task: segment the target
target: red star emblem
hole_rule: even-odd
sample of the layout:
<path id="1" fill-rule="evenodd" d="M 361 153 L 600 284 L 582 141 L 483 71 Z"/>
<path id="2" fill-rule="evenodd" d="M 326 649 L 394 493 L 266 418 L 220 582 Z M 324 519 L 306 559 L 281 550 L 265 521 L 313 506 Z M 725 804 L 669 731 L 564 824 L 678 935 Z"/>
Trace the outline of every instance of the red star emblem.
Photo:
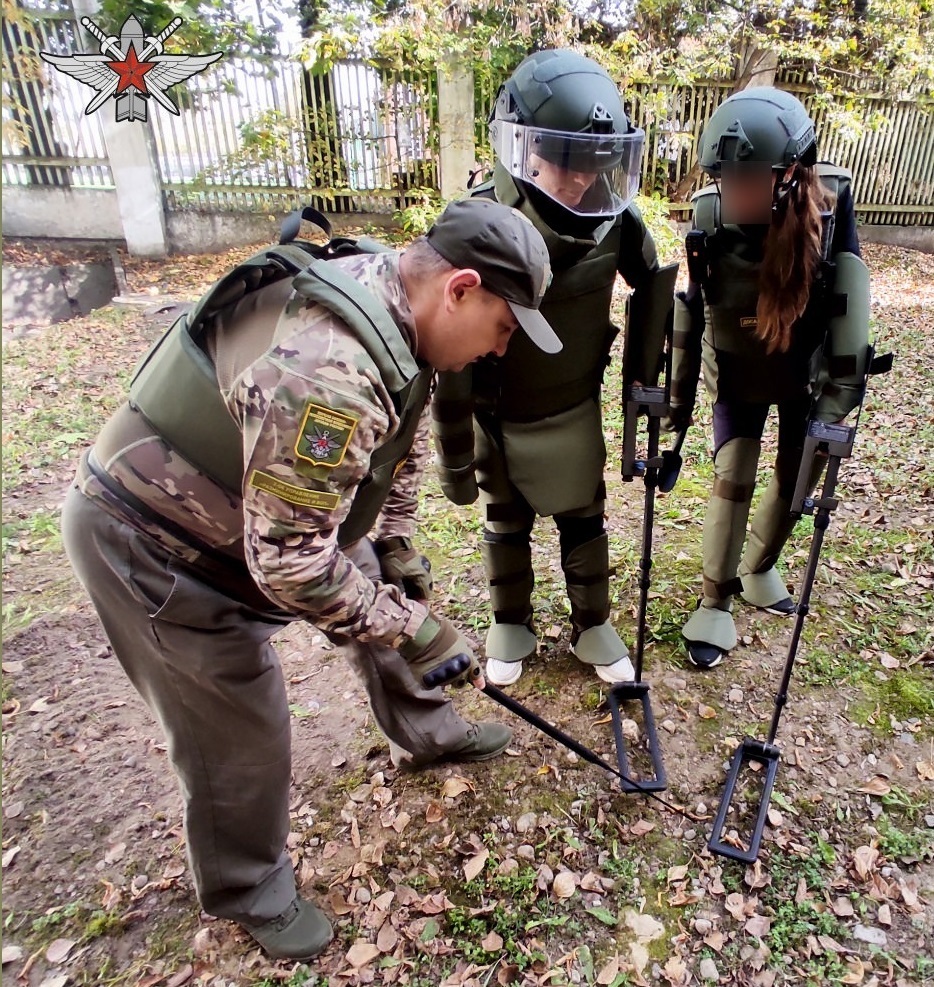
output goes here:
<path id="1" fill-rule="evenodd" d="M 148 90 L 145 82 L 144 75 L 155 66 L 156 62 L 140 62 L 136 53 L 135 46 L 131 43 L 129 50 L 124 61 L 114 61 L 105 63 L 119 75 L 120 80 L 116 91 L 117 95 L 133 85 L 139 92 L 148 94 Z"/>

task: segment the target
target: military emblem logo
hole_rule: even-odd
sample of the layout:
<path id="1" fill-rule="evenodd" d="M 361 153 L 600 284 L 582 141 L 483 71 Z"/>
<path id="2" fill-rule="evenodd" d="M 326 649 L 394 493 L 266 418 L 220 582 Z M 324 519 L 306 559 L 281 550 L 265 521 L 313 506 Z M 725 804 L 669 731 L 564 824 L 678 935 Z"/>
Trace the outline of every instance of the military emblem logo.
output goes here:
<path id="1" fill-rule="evenodd" d="M 357 419 L 343 413 L 310 402 L 306 408 L 295 450 L 297 457 L 316 466 L 337 467 L 342 461 L 357 424 Z"/>
<path id="2" fill-rule="evenodd" d="M 166 90 L 202 71 L 222 56 L 222 52 L 201 55 L 163 54 L 163 43 L 182 25 L 182 20 L 176 17 L 156 36 L 145 36 L 142 26 L 135 16 L 129 16 L 124 23 L 119 37 L 106 35 L 89 17 L 82 17 L 81 24 L 100 44 L 100 54 L 77 54 L 66 56 L 40 52 L 42 59 L 64 73 L 97 90 L 97 94 L 86 107 L 85 114 L 92 114 L 111 98 L 116 100 L 116 121 L 147 120 L 149 98 L 176 116 L 180 111 Z"/>

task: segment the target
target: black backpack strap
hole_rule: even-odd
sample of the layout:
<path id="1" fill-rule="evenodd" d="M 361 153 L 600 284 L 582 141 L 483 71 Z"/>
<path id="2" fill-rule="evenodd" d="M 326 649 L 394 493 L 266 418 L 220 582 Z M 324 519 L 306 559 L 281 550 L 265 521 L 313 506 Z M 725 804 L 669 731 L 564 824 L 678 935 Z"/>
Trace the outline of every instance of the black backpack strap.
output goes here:
<path id="1" fill-rule="evenodd" d="M 311 206 L 307 206 L 300 210 L 297 210 L 286 216 L 281 225 L 279 244 L 286 244 L 295 240 L 299 232 L 302 219 L 317 225 L 326 235 L 328 240 L 332 239 L 333 233 L 331 225 L 325 216 L 318 210 Z"/>

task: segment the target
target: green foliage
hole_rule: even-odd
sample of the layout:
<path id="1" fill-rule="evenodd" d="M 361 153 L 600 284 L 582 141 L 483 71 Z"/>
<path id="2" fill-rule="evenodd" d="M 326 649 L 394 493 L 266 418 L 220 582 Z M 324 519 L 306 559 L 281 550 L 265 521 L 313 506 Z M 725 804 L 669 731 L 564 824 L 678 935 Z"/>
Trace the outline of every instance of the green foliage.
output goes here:
<path id="1" fill-rule="evenodd" d="M 131 12 L 140 21 L 146 34 L 156 36 L 175 17 L 182 18 L 183 24 L 166 42 L 167 51 L 178 53 L 223 51 L 226 57 L 241 57 L 267 62 L 278 52 L 277 31 L 288 8 L 276 0 L 268 0 L 262 4 L 262 17 L 242 14 L 234 0 L 139 0 L 130 7 L 122 0 L 102 0 L 99 14 L 92 18 L 108 34 L 119 35 L 122 24 Z"/>
<path id="2" fill-rule="evenodd" d="M 438 215 L 444 209 L 444 202 L 435 190 L 428 188 L 416 188 L 406 192 L 406 198 L 416 200 L 395 213 L 393 217 L 400 227 L 403 234 L 409 239 L 424 235 L 431 226 Z"/>

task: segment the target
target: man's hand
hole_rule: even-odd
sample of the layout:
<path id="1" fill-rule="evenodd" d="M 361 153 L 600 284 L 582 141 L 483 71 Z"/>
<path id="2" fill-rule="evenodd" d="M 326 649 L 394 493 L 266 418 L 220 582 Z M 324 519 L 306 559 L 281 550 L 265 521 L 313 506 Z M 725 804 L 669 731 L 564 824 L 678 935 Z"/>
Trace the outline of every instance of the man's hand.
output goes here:
<path id="1" fill-rule="evenodd" d="M 392 536 L 375 542 L 375 548 L 379 561 L 383 580 L 400 588 L 407 597 L 414 600 L 426 601 L 430 599 L 433 587 L 430 560 L 416 552 L 408 538 L 400 536 Z"/>
<path id="2" fill-rule="evenodd" d="M 452 623 L 444 618 L 429 614 L 413 638 L 399 648 L 400 653 L 408 661 L 415 676 L 428 689 L 437 686 L 473 684 L 480 688 L 485 684 L 479 663 L 470 644 L 456 629 Z"/>

